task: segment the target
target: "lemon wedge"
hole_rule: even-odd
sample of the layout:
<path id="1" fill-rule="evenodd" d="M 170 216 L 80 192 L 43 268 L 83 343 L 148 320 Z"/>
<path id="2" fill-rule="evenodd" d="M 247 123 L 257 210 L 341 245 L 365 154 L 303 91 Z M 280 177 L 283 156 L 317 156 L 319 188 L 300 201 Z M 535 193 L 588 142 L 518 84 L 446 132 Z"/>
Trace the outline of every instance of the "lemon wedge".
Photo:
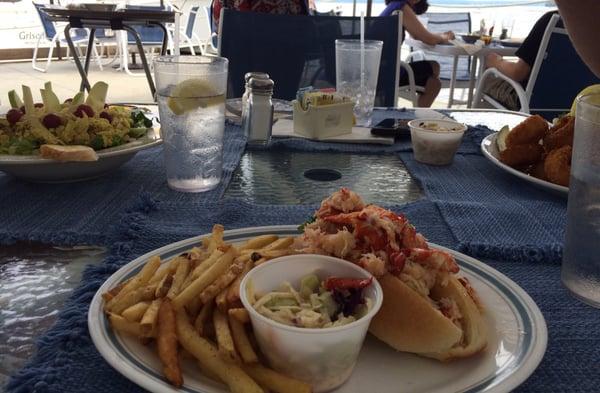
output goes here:
<path id="1" fill-rule="evenodd" d="M 590 103 L 600 105 L 600 88 L 600 84 L 596 84 L 587 87 L 580 91 L 574 100 L 569 114 L 574 117 L 576 113 L 577 99 L 578 98 L 584 95 L 591 94 L 599 94 L 594 100 L 590 101 Z"/>
<path id="2" fill-rule="evenodd" d="M 498 133 L 496 140 L 497 147 L 500 152 L 506 150 L 506 138 L 510 131 L 510 129 L 508 125 L 506 125 L 502 127 L 502 128 Z"/>
<path id="3" fill-rule="evenodd" d="M 213 87 L 210 86 L 207 81 L 199 79 L 187 79 L 176 85 L 171 91 L 167 100 L 167 104 L 170 110 L 176 115 L 181 115 L 187 112 L 201 107 L 205 108 L 210 106 L 223 104 L 225 101 L 225 94 L 217 94 Z"/>

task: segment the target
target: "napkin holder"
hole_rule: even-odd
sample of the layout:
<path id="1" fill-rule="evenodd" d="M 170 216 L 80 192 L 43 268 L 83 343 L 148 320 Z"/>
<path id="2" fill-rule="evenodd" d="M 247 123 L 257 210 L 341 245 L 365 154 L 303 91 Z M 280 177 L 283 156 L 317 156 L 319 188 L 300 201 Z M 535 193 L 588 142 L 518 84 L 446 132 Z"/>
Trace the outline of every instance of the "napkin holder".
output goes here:
<path id="1" fill-rule="evenodd" d="M 315 106 L 309 104 L 305 111 L 298 101 L 294 99 L 293 104 L 293 122 L 294 132 L 300 135 L 313 139 L 318 139 L 348 134 L 352 133 L 352 128 L 354 121 L 353 109 L 354 107 L 354 102 L 350 100 L 329 105 Z"/>

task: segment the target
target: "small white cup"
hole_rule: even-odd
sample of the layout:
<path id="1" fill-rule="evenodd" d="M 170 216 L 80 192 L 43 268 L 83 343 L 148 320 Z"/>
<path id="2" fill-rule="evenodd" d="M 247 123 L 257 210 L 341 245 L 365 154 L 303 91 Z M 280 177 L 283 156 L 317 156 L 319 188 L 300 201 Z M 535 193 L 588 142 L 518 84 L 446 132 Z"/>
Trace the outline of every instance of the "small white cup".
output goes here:
<path id="1" fill-rule="evenodd" d="M 466 125 L 451 120 L 431 119 L 416 119 L 408 122 L 411 132 L 412 146 L 415 160 L 426 164 L 435 165 L 447 165 L 452 163 L 455 154 L 459 147 L 464 133 L 467 129 Z M 437 130 L 430 128 L 438 126 Z"/>
<path id="2" fill-rule="evenodd" d="M 259 314 L 250 303 L 248 296 L 248 286 L 251 285 L 254 292 L 260 295 L 278 289 L 284 281 L 290 282 L 294 288 L 299 288 L 300 280 L 308 274 L 313 273 L 323 280 L 331 276 L 357 278 L 371 278 L 370 273 L 347 261 L 332 257 L 319 255 L 305 254 L 276 258 L 251 270 L 242 281 L 240 287 L 240 297 L 244 307 L 248 310 L 253 328 L 260 348 L 274 369 L 311 384 L 315 393 L 329 391 L 343 384 L 351 375 L 371 320 L 381 307 L 383 296 L 382 289 L 377 281 L 373 280 L 371 285 L 364 289 L 364 297 L 372 299 L 372 307 L 366 315 L 356 321 L 346 325 L 328 328 L 302 328 L 285 325 Z"/>

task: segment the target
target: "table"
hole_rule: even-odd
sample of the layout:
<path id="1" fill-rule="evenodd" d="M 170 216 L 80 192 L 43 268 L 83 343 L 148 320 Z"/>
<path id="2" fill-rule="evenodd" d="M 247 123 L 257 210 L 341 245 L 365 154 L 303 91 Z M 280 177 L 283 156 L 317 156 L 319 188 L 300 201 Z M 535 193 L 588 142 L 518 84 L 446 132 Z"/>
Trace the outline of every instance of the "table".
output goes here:
<path id="1" fill-rule="evenodd" d="M 495 52 L 502 56 L 514 56 L 518 48 L 515 46 L 504 46 L 492 43 L 492 45 L 484 46 L 473 55 L 469 54 L 463 47 L 451 44 L 447 44 L 429 45 L 422 42 L 411 37 L 407 37 L 404 42 L 409 46 L 418 50 L 428 51 L 441 55 L 453 56 L 454 60 L 452 74 L 450 84 L 450 96 L 449 107 L 451 106 L 453 94 L 456 82 L 456 70 L 459 56 L 471 56 L 472 60 L 471 62 L 470 77 L 468 91 L 467 107 L 471 109 L 476 78 L 482 74 L 485 63 L 485 57 L 488 53 Z"/>
<path id="2" fill-rule="evenodd" d="M 476 127 L 470 128 L 453 166 L 438 168 L 416 164 L 408 147 L 401 141 L 391 147 L 349 146 L 316 142 L 277 140 L 268 150 L 241 150 L 237 156 L 230 154 L 245 146 L 231 135 L 242 133 L 239 127 L 228 125 L 228 148 L 224 168 L 225 180 L 218 190 L 202 194 L 173 193 L 166 186 L 159 147 L 142 152 L 113 175 L 87 182 L 67 185 L 29 185 L 0 175 L 0 205 L 13 207 L 12 212 L 0 212 L 0 243 L 19 240 L 14 246 L 0 245 L 0 316 L 0 338 L 6 338 L 0 375 L 14 375 L 34 349 L 32 344 L 55 319 L 59 310 L 65 310 L 59 295 L 77 288 L 74 298 L 85 304 L 107 275 L 134 257 L 167 243 L 203 232 L 205 226 L 220 222 L 232 229 L 253 209 L 258 213 L 253 225 L 299 222 L 299 211 L 311 212 L 322 198 L 343 185 L 351 186 L 370 202 L 392 206 L 424 206 L 438 216 L 439 224 L 429 225 L 417 216 L 412 216 L 434 241 L 476 256 L 508 275 L 527 290 L 545 314 L 549 325 L 550 343 L 546 361 L 524 386 L 525 391 L 549 391 L 545 381 L 558 391 L 577 384 L 581 391 L 594 391 L 600 381 L 600 376 L 591 372 L 600 350 L 600 315 L 594 310 L 571 299 L 559 286 L 556 243 L 566 208 L 566 201 L 525 185 L 497 169 L 479 154 L 478 143 L 482 134 L 507 124 L 514 127 L 525 115 L 513 112 L 489 110 L 454 110 L 444 112 L 457 120 Z M 59 324 L 75 323 L 77 327 L 63 338 L 55 331 L 44 338 L 43 345 L 60 340 L 60 352 L 71 346 L 91 345 L 86 339 L 85 315 L 73 308 L 72 299 L 66 303 L 70 308 L 58 316 Z M 305 170 L 320 167 L 336 168 L 343 176 L 339 182 L 314 182 L 303 177 Z M 55 372 L 39 375 L 29 369 L 30 373 L 23 384 L 60 384 Z M 507 231 L 515 242 L 505 246 L 478 243 L 487 231 L 499 237 Z M 389 117 L 410 118 L 412 110 L 377 110 L 376 120 Z M 532 211 L 544 212 L 538 216 L 522 216 L 528 224 L 507 229 L 506 223 Z M 544 239 L 545 248 L 534 251 L 526 234 L 534 232 Z M 27 229 L 17 233 L 11 230 L 11 223 L 18 222 L 17 212 L 27 216 Z M 482 209 L 501 209 L 510 203 L 509 211 L 492 210 L 488 220 L 470 220 Z M 18 286 L 20 295 L 32 293 L 29 302 L 40 307 L 23 307 L 14 294 Z M 48 276 L 48 265 L 58 260 L 59 266 L 51 283 L 41 279 Z M 82 260 L 93 264 L 83 274 L 84 284 L 77 284 Z M 457 214 L 467 224 L 461 228 L 455 220 L 446 229 L 444 222 Z M 88 375 L 82 375 L 89 390 L 98 382 Z M 22 329 L 28 320 L 42 322 L 27 331 Z M 33 206 L 45 209 L 46 215 L 27 210 Z M 77 371 L 83 365 L 69 363 L 67 370 Z M 108 367 L 97 358 L 94 368 Z M 574 324 L 566 318 L 572 313 L 578 317 Z M 40 283 L 52 286 L 48 291 L 40 290 Z M 29 278 L 41 277 L 38 281 L 22 277 L 25 268 Z M 219 214 L 222 209 L 229 213 L 225 217 Z M 460 201 L 468 202 L 466 212 Z M 46 243 L 33 246 L 28 241 Z M 432 177 L 438 170 L 445 175 Z M 72 248 L 87 243 L 84 249 Z M 53 357 L 46 351 L 41 357 Z M 62 357 L 61 364 L 71 361 Z"/>
<path id="3" fill-rule="evenodd" d="M 65 37 L 72 53 L 76 53 L 70 33 L 71 28 L 90 28 L 88 48 L 91 48 L 95 38 L 95 32 L 97 28 L 109 28 L 113 30 L 124 30 L 134 37 L 152 96 L 156 97 L 156 90 L 149 66 L 139 34 L 130 26 L 139 25 L 158 26 L 163 32 L 163 39 L 161 51 L 161 55 L 166 54 L 168 37 L 168 33 L 165 24 L 175 22 L 176 13 L 172 11 L 129 9 L 125 9 L 114 11 L 99 11 L 75 8 L 71 9 L 48 5 L 41 9 L 54 21 L 64 21 L 68 22 L 65 28 Z M 91 87 L 87 77 L 91 55 L 91 51 L 87 50 L 84 65 L 82 65 L 78 56 L 74 56 L 74 60 L 81 77 L 81 90 L 85 89 L 89 91 Z"/>

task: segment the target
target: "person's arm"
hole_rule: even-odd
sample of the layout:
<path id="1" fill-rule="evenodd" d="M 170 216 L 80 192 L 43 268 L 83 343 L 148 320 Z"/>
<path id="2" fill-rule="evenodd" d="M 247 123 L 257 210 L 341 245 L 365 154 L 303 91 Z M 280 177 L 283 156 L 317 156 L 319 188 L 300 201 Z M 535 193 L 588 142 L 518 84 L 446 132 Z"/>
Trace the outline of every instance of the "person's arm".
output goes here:
<path id="1" fill-rule="evenodd" d="M 598 48 L 598 39 L 600 36 L 600 25 L 597 18 L 600 14 L 600 1 L 596 0 L 555 0 L 569 35 L 577 51 L 583 60 L 596 75 L 600 78 L 600 51 Z"/>
<path id="2" fill-rule="evenodd" d="M 428 31 L 418 19 L 411 7 L 407 4 L 402 8 L 403 16 L 403 24 L 405 28 L 413 38 L 429 45 L 434 45 L 447 42 L 455 37 L 452 32 L 448 32 L 440 34 L 435 34 Z"/>
<path id="3" fill-rule="evenodd" d="M 486 68 L 494 68 L 498 69 L 501 73 L 518 82 L 525 81 L 530 74 L 531 68 L 528 63 L 519 58 L 516 62 L 504 60 L 501 56 L 496 53 L 489 53 L 486 57 Z"/>

